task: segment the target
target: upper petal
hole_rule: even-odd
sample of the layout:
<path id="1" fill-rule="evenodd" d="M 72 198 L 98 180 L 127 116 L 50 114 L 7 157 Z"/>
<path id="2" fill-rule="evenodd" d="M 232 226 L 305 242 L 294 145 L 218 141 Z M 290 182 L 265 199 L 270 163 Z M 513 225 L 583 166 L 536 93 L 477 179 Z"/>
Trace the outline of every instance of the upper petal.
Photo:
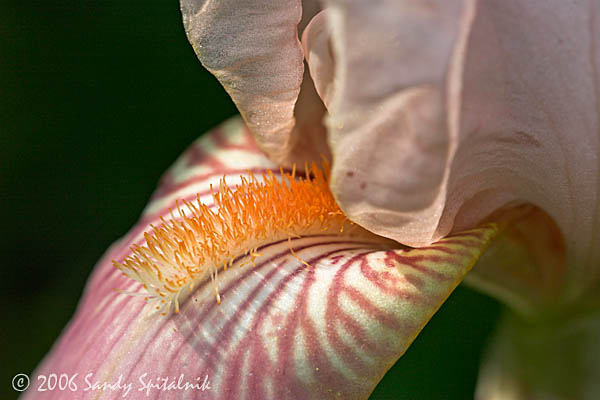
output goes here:
<path id="1" fill-rule="evenodd" d="M 569 270 L 566 293 L 573 297 L 598 282 L 600 272 L 599 219 L 600 126 L 599 122 L 600 4 L 597 0 L 532 2 L 520 0 L 482 1 L 432 1 L 428 2 L 382 1 L 375 6 L 358 1 L 330 1 L 331 31 L 335 60 L 336 89 L 330 105 L 330 139 L 334 160 L 331 186 L 343 210 L 355 221 L 370 230 L 410 245 L 425 245 L 453 231 L 472 226 L 503 205 L 514 203 L 533 203 L 549 213 L 559 225 L 567 243 Z"/>
<path id="2" fill-rule="evenodd" d="M 289 0 L 277 2 L 254 0 L 181 0 L 181 6 L 186 32 L 202 64 L 218 78 L 235 102 L 252 131 L 256 133 L 260 143 L 276 156 L 280 156 L 292 146 L 290 134 L 294 125 L 294 107 L 299 94 L 303 75 L 303 55 L 298 38 L 297 27 L 301 19 L 302 9 L 300 0 Z"/>
<path id="3" fill-rule="evenodd" d="M 452 71 L 449 84 L 453 91 L 449 100 L 450 128 L 456 130 L 459 145 L 452 161 L 448 183 L 447 206 L 440 221 L 455 219 L 455 228 L 459 229 L 482 218 L 500 204 L 510 202 L 527 202 L 539 206 L 555 220 L 562 232 L 567 249 L 569 267 L 565 283 L 567 297 L 576 296 L 597 284 L 600 277 L 600 227 L 598 223 L 600 215 L 600 73 L 600 2 L 596 0 L 565 2 L 557 0 L 535 4 L 525 1 L 510 0 L 501 4 L 488 1 L 478 3 L 470 30 L 456 56 L 455 63 L 463 63 Z"/>
<path id="4" fill-rule="evenodd" d="M 217 77 L 232 98 L 261 147 L 275 162 L 290 164 L 295 161 L 318 160 L 319 154 L 328 155 L 328 150 L 325 144 L 325 128 L 322 121 L 325 110 L 314 90 L 310 77 L 304 77 L 304 57 L 297 34 L 320 8 L 317 1 L 286 0 L 277 2 L 258 0 L 181 0 L 181 6 L 186 33 L 203 65 Z"/>
<path id="5" fill-rule="evenodd" d="M 330 37 L 327 10 L 323 10 L 312 18 L 304 31 L 302 38 L 302 42 L 305 56 L 315 88 L 318 94 L 327 108 L 333 93 L 334 75 L 334 69 L 335 65 L 330 42 Z"/>
<path id="6" fill-rule="evenodd" d="M 464 7 L 462 1 L 415 2 L 390 0 L 378 2 L 376 6 L 359 1 L 331 1 L 328 12 L 335 62 L 335 91 L 329 105 L 329 140 L 333 154 L 332 189 L 344 211 L 356 222 L 370 230 L 409 245 L 425 245 L 443 236 L 435 231 L 444 205 L 440 193 L 444 185 L 446 163 L 452 142 L 445 127 L 445 76 L 459 29 Z"/>

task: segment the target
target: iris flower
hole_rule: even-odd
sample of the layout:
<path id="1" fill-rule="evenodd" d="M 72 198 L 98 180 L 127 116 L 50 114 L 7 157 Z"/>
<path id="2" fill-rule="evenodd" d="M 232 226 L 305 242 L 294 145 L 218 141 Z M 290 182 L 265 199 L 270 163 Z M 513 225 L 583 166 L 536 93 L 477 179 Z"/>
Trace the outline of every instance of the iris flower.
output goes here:
<path id="1" fill-rule="evenodd" d="M 140 379 L 158 385 L 148 391 L 132 389 L 127 397 L 243 399 L 324 398 L 365 399 L 462 279 L 506 303 L 510 310 L 498 331 L 479 375 L 478 399 L 591 399 L 600 396 L 600 311 L 598 294 L 600 269 L 599 143 L 600 139 L 600 1 L 496 1 L 341 1 L 181 0 L 186 32 L 203 65 L 221 81 L 244 117 L 230 120 L 192 145 L 167 172 L 135 227 L 105 253 L 92 274 L 76 315 L 36 373 L 92 374 L 90 381 L 140 385 Z M 77 391 L 77 398 L 118 398 L 124 393 L 107 387 L 102 391 Z M 161 387 L 158 378 L 182 374 L 197 388 L 183 392 L 175 379 Z M 29 392 L 24 397 L 64 398 L 64 392 Z"/>

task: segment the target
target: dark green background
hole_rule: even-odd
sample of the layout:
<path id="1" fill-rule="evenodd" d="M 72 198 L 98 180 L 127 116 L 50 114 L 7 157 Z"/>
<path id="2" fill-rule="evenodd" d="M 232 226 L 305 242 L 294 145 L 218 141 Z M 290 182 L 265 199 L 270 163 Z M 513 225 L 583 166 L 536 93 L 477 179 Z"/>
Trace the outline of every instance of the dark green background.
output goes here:
<path id="1" fill-rule="evenodd" d="M 31 373 L 55 340 L 74 311 L 86 279 L 96 261 L 111 242 L 125 233 L 137 218 L 161 174 L 192 140 L 235 112 L 235 108 L 216 80 L 202 69 L 185 37 L 177 0 L 52 1 L 0 0 L 0 236 L 0 358 L 0 399 L 16 398 L 10 382 L 16 373 Z M 481 351 L 500 311 L 496 302 L 460 287 L 375 391 L 373 399 L 471 399 Z"/>

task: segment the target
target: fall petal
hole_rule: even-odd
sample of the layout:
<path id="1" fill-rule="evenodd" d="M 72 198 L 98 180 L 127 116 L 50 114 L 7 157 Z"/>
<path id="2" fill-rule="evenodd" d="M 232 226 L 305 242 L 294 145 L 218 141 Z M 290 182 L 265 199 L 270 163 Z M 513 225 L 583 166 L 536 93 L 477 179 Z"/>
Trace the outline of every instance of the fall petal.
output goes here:
<path id="1" fill-rule="evenodd" d="M 198 283 L 190 293 L 182 295 L 180 313 L 162 316 L 139 297 L 115 292 L 116 288 L 135 293 L 144 293 L 142 286 L 111 266 L 111 260 L 121 260 L 131 254 L 131 244 L 144 244 L 144 233 L 151 224 L 157 226 L 173 217 L 169 212 L 176 199 L 195 199 L 197 192 L 205 204 L 211 207 L 210 184 L 217 185 L 222 175 L 227 173 L 229 185 L 240 183 L 238 176 L 250 170 L 256 173 L 275 167 L 257 148 L 248 130 L 237 118 L 225 124 L 193 145 L 166 174 L 139 222 L 124 238 L 111 247 L 96 267 L 74 319 L 36 372 L 40 374 L 56 373 L 79 374 L 79 390 L 69 394 L 74 398 L 121 398 L 126 389 L 82 390 L 94 383 L 133 384 L 127 398 L 147 398 L 143 384 L 167 377 L 175 383 L 183 373 L 185 382 L 200 385 L 207 379 L 204 391 L 147 389 L 150 395 L 176 399 L 196 396 L 219 399 L 242 398 L 366 398 L 390 366 L 400 357 L 429 319 L 473 265 L 499 230 L 495 224 L 450 236 L 424 249 L 391 248 L 394 244 L 356 228 L 333 234 L 325 233 L 263 244 L 256 251 L 262 254 L 254 266 L 241 266 L 248 259 L 240 257 L 227 269 L 219 268 L 217 279 L 221 301 L 218 305 L 210 278 Z M 61 391 L 40 392 L 29 391 L 24 398 L 62 398 Z"/>
<path id="2" fill-rule="evenodd" d="M 377 8 L 358 1 L 328 3 L 335 60 L 335 79 L 339 81 L 330 105 L 330 140 L 333 155 L 332 188 L 343 210 L 356 222 L 372 231 L 410 245 L 423 246 L 449 233 L 478 223 L 495 210 L 507 204 L 530 203 L 540 207 L 556 221 L 566 241 L 569 270 L 560 293 L 572 299 L 597 286 L 600 273 L 599 219 L 600 125 L 598 119 L 600 50 L 597 38 L 600 31 L 600 5 L 596 0 L 567 2 L 557 0 L 543 3 L 514 0 L 500 2 L 488 1 L 435 1 L 418 3 L 399 1 L 379 2 Z"/>

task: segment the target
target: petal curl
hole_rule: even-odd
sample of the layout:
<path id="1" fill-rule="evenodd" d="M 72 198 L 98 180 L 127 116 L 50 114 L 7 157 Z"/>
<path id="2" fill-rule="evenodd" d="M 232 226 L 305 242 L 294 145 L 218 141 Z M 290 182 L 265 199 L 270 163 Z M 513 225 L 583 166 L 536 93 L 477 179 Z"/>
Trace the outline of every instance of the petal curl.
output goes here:
<path id="1" fill-rule="evenodd" d="M 334 161 L 331 186 L 343 210 L 356 222 L 370 230 L 408 245 L 421 246 L 476 223 L 506 204 L 531 203 L 545 210 L 557 223 L 567 243 L 569 271 L 559 295 L 570 300 L 598 287 L 600 280 L 600 201 L 600 125 L 599 121 L 600 101 L 600 4 L 597 0 L 532 2 L 524 0 L 492 1 L 483 0 L 411 2 L 407 1 L 384 1 L 373 3 L 330 0 L 329 8 L 337 87 L 330 105 L 330 139 Z"/>
<path id="2" fill-rule="evenodd" d="M 149 224 L 160 224 L 160 217 L 171 218 L 168 209 L 178 199 L 193 199 L 199 192 L 203 203 L 210 205 L 209 184 L 216 184 L 223 173 L 228 174 L 229 184 L 240 182 L 235 178 L 249 169 L 258 172 L 274 166 L 256 147 L 249 132 L 239 119 L 231 121 L 197 142 L 168 171 L 138 224 L 120 241 L 111 247 L 96 267 L 74 319 L 35 374 L 60 373 L 79 374 L 76 398 L 122 398 L 124 385 L 133 385 L 126 398 L 147 398 L 147 394 L 169 399 L 195 396 L 214 399 L 317 398 L 366 398 L 385 372 L 406 349 L 428 320 L 477 260 L 497 231 L 497 226 L 491 225 L 451 236 L 424 249 L 389 248 L 390 243 L 367 233 L 357 235 L 350 230 L 334 235 L 315 235 L 282 242 L 268 243 L 256 250 L 263 254 L 255 266 L 240 267 L 241 259 L 225 270 L 219 269 L 221 304 L 216 304 L 209 280 L 200 283 L 182 303 L 180 313 L 162 317 L 141 299 L 115 292 L 114 288 L 143 293 L 141 284 L 128 279 L 111 266 L 111 260 L 120 260 L 131 253 L 131 244 L 142 243 Z M 177 382 L 182 373 L 183 381 L 201 385 L 207 376 L 210 388 L 196 390 L 145 388 L 142 383 L 161 383 L 155 379 L 168 377 L 169 382 Z M 62 398 L 65 394 L 59 391 L 44 392 L 28 391 L 24 398 Z M 101 392 L 89 389 L 88 382 L 115 385 Z M 312 266 L 307 267 L 289 253 L 290 244 L 296 254 Z"/>

